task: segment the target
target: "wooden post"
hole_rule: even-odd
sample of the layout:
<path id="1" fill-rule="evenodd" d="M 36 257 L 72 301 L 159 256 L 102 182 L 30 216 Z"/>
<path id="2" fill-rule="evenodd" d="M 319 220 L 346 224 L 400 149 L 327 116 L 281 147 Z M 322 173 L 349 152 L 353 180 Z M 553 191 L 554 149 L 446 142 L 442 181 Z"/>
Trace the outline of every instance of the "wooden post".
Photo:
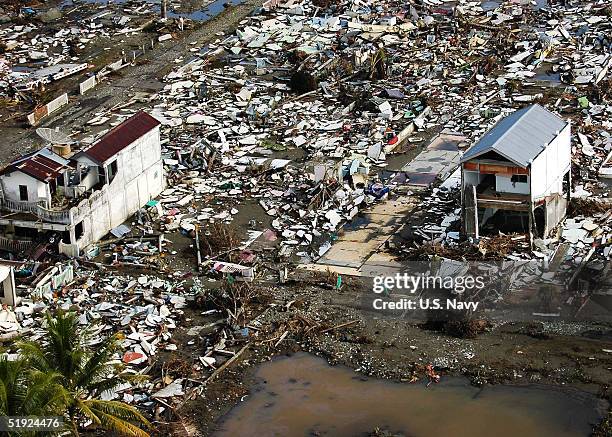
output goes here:
<path id="1" fill-rule="evenodd" d="M 463 203 L 464 204 L 463 209 L 464 210 L 463 217 L 464 227 L 466 236 L 478 239 L 479 237 L 478 211 L 476 189 L 474 185 L 468 184 L 465 188 L 464 192 Z"/>
<path id="2" fill-rule="evenodd" d="M 533 228 L 535 224 L 534 214 L 533 207 L 533 203 L 530 199 L 529 205 L 528 222 L 529 232 L 530 248 L 533 249 L 533 243 L 534 237 L 533 232 Z"/>
<path id="3" fill-rule="evenodd" d="M 570 167 L 567 173 L 568 180 L 568 184 L 567 199 L 568 203 L 570 202 L 571 198 L 572 183 L 571 170 L 571 164 Z"/>
<path id="4" fill-rule="evenodd" d="M 166 19 L 167 17 L 167 0 L 161 0 L 161 17 L 162 19 Z"/>
<path id="5" fill-rule="evenodd" d="M 463 235 L 466 235 L 465 223 L 465 219 L 464 190 L 464 173 L 463 164 L 461 164 L 461 183 L 460 188 L 461 210 L 461 231 Z"/>
<path id="6" fill-rule="evenodd" d="M 197 257 L 198 271 L 202 270 L 201 269 L 201 262 L 202 264 L 200 247 L 199 236 L 199 227 L 197 224 L 195 227 L 195 238 L 196 248 L 197 254 L 196 252 Z"/>

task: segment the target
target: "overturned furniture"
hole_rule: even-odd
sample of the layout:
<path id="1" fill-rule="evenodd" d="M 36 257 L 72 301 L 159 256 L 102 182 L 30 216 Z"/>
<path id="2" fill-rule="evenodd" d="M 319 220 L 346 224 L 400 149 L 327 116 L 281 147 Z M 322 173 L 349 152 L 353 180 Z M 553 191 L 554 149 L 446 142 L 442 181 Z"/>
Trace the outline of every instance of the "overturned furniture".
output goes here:
<path id="1" fill-rule="evenodd" d="M 465 153 L 461 159 L 462 173 L 462 228 L 467 237 L 478 238 L 480 233 L 487 230 L 498 231 L 528 231 L 531 236 L 547 236 L 564 217 L 570 194 L 571 168 L 571 124 L 537 104 L 519 110 L 502 119 Z"/>

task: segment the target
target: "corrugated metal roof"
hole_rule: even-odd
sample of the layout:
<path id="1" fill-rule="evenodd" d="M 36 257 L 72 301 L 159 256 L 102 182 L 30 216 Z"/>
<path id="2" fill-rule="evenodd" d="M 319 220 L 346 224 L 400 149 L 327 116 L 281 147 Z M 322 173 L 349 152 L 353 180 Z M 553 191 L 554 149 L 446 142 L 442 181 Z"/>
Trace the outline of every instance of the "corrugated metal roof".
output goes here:
<path id="1" fill-rule="evenodd" d="M 81 153 L 91 158 L 98 163 L 103 163 L 123 149 L 159 125 L 159 121 L 145 112 L 141 111 L 114 128 L 106 134 L 97 142 L 89 148 Z"/>
<path id="2" fill-rule="evenodd" d="M 502 119 L 462 156 L 461 162 L 465 162 L 490 151 L 494 151 L 521 167 L 527 167 L 547 146 L 567 124 L 567 122 L 538 104 L 534 104 L 516 111 Z"/>
<path id="3" fill-rule="evenodd" d="M 67 160 L 56 154 L 48 148 L 44 148 L 37 151 L 19 158 L 12 162 L 0 171 L 0 174 L 9 174 L 15 171 L 20 171 L 33 177 L 38 180 L 45 182 L 56 178 L 65 170 L 70 168 L 70 161 Z"/>
<path id="4" fill-rule="evenodd" d="M 62 171 L 68 168 L 68 167 L 51 159 L 46 156 L 40 155 L 34 155 L 28 158 L 12 164 L 7 169 L 7 173 L 13 170 L 19 170 L 37 179 L 45 182 L 56 178 L 60 175 Z"/>

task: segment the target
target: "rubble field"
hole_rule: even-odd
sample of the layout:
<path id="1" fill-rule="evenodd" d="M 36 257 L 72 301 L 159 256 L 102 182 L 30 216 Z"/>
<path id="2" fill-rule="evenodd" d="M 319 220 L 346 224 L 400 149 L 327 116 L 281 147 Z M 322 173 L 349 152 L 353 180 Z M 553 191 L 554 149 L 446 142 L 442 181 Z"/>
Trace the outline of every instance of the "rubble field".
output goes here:
<path id="1" fill-rule="evenodd" d="M 494 384 L 563 386 L 597 395 L 609 408 L 592 435 L 609 437 L 612 370 L 612 201 L 612 94 L 612 8 L 605 0 L 536 2 L 305 0 L 233 3 L 216 17 L 200 19 L 200 7 L 169 1 L 170 17 L 160 20 L 159 3 L 131 0 L 109 4 L 71 0 L 57 9 L 70 24 L 62 24 L 48 5 L 0 25 L 0 42 L 15 46 L 0 55 L 3 102 L 0 125 L 4 138 L 0 158 L 4 161 L 46 145 L 21 116 L 69 90 L 69 103 L 35 125 L 59 130 L 71 139 L 67 162 L 136 119 L 152 117 L 165 180 L 159 195 L 139 202 L 136 214 L 72 257 L 61 252 L 65 231 L 27 232 L 29 250 L 16 249 L 10 226 L 3 224 L 2 257 L 14 272 L 18 301 L 0 314 L 0 340 L 11 354 L 17 336 L 39 339 L 45 311 L 76 310 L 81 326 L 95 325 L 100 337 L 119 334 L 122 348 L 113 361 L 147 380 L 97 394 L 135 406 L 150 419 L 159 435 L 214 435 L 222 418 L 249 395 L 257 365 L 279 355 L 307 351 L 370 376 L 422 385 L 449 376 L 466 376 L 473 385 Z M 559 207 L 544 217 L 534 216 L 531 191 L 504 193 L 466 185 L 466 152 L 506 120 L 531 111 L 569 125 L 566 172 L 553 199 Z M 409 316 L 372 308 L 376 277 L 409 271 L 462 274 L 475 267 L 489 281 L 483 294 L 471 295 L 487 308 L 433 317 L 427 310 Z M 124 60 L 82 96 L 77 89 L 85 73 L 14 91 L 23 64 L 99 62 L 89 73 L 115 61 L 122 45 L 151 43 L 152 48 Z M 474 199 L 511 204 L 517 215 L 480 214 L 465 192 L 473 188 Z M 3 198 L 2 220 L 22 220 L 21 213 Z M 522 169 L 507 177 L 509 187 L 528 183 Z M 518 143 L 543 135 L 544 127 L 534 126 Z M 384 287 L 384 299 L 404 298 Z M 457 295 L 445 288 L 432 297 Z M 557 160 L 550 159 L 548 172 L 556 171 Z M 72 47 L 62 35 L 76 34 Z M 477 224 L 467 236 L 468 218 Z M 3 11 L 22 7 L 9 1 Z M 77 27 L 85 15 L 89 24 Z"/>
<path id="2" fill-rule="evenodd" d="M 205 3 L 186 1 L 172 2 L 168 20 L 159 23 L 159 4 L 140 1 L 118 2 L 100 2 L 55 0 L 42 3 L 31 2 L 33 12 L 19 14 L 19 10 L 30 7 L 19 2 L 0 5 L 0 41 L 8 47 L 0 46 L 0 126 L 5 137 L 0 162 L 4 163 L 39 146 L 37 137 L 23 127 L 28 126 L 27 114 L 67 91 L 72 107 L 42 121 L 42 125 L 60 126 L 64 129 L 78 131 L 89 118 L 103 107 L 112 108 L 138 91 L 149 93 L 160 86 L 159 79 L 172 63 L 214 34 L 232 27 L 262 2 L 251 0 L 240 2 L 225 2 L 214 9 L 214 15 L 193 16 Z M 83 95 L 79 95 L 79 83 L 93 76 L 98 78 L 97 86 Z M 51 75 L 62 69 L 68 72 L 71 67 L 76 71 L 55 80 Z M 53 11 L 50 22 L 44 17 L 49 11 Z M 171 39 L 164 39 L 163 35 L 172 35 Z M 7 19 L 1 19 L 5 11 Z M 185 17 L 181 25 L 180 16 Z"/>

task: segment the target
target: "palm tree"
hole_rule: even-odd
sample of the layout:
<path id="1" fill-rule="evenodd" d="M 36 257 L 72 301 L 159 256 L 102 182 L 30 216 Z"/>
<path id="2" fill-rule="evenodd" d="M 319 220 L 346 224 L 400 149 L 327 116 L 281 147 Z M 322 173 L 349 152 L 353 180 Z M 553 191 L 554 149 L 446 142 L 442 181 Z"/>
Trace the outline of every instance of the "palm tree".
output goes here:
<path id="1" fill-rule="evenodd" d="M 92 347 L 93 330 L 91 326 L 84 328 L 79 327 L 75 312 L 59 312 L 54 318 L 47 312 L 45 331 L 40 343 L 29 341 L 20 343 L 21 353 L 35 369 L 43 373 L 56 372 L 60 375 L 60 380 L 68 396 L 67 407 L 67 416 L 74 435 L 78 435 L 78 424 L 84 419 L 90 420 L 95 425 L 120 434 L 136 437 L 148 437 L 148 433 L 139 426 L 150 427 L 149 421 L 134 407 L 119 401 L 106 401 L 95 398 L 108 390 L 112 390 L 123 382 L 143 379 L 139 376 L 124 373 L 122 368 L 108 363 L 119 348 L 117 336 L 107 338 L 100 344 Z"/>
<path id="2" fill-rule="evenodd" d="M 68 397 L 67 392 L 61 384 L 61 375 L 55 372 L 47 373 L 32 369 L 27 361 L 21 358 L 11 361 L 3 355 L 0 359 L 0 415 L 5 416 L 57 416 L 63 414 Z M 22 432 L 18 435 L 36 435 L 37 433 Z"/>

